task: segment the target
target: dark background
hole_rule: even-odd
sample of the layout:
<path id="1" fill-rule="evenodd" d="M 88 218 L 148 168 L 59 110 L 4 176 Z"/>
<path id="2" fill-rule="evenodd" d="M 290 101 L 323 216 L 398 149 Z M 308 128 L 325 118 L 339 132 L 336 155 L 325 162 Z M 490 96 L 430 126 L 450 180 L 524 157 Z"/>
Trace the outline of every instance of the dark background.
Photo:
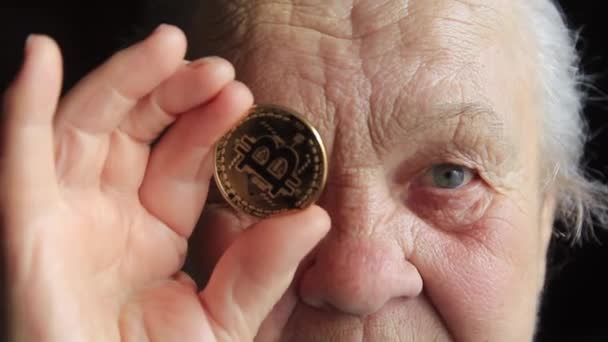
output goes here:
<path id="1" fill-rule="evenodd" d="M 0 5 L 0 91 L 6 87 L 19 67 L 24 39 L 29 32 L 46 33 L 58 40 L 64 54 L 65 76 L 64 90 L 69 88 L 88 71 L 106 59 L 116 50 L 122 48 L 143 37 L 161 22 L 173 23 L 183 28 L 188 27 L 193 0 L 153 1 L 138 0 L 129 2 L 104 1 L 102 6 L 77 7 L 67 6 L 52 2 L 55 6 L 17 6 Z M 588 243 L 581 247 L 570 248 L 560 241 L 553 241 L 547 286 L 542 304 L 537 341 L 608 341 L 608 281 L 606 264 L 608 260 L 608 234 L 598 229 L 598 236 L 601 243 Z M 585 72 L 594 76 L 595 89 L 590 92 L 592 98 L 585 111 L 594 135 L 587 148 L 586 159 L 590 169 L 595 170 L 595 174 L 605 180 L 608 175 L 608 133 L 607 129 L 608 96 L 603 95 L 603 91 L 608 92 L 608 40 L 604 37 L 608 30 L 608 18 L 601 9 L 603 1 L 593 0 L 561 0 L 561 4 L 572 28 L 580 29 L 581 37 L 579 48 L 583 55 L 583 68 Z"/>

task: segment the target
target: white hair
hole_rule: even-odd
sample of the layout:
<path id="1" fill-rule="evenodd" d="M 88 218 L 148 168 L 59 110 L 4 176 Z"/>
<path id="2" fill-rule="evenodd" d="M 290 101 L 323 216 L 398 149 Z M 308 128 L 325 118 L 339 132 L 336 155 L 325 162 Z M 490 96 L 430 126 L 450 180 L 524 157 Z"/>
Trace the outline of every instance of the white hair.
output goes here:
<path id="1" fill-rule="evenodd" d="M 542 155 L 549 159 L 544 161 L 548 167 L 544 176 L 549 180 L 546 185 L 546 190 L 554 192 L 556 199 L 556 209 L 555 216 L 556 222 L 561 222 L 566 229 L 558 234 L 564 235 L 573 242 L 580 242 L 583 236 L 593 236 L 593 223 L 599 227 L 608 224 L 608 186 L 590 178 L 583 162 L 584 148 L 589 136 L 589 131 L 582 113 L 587 98 L 586 93 L 587 79 L 580 69 L 580 58 L 576 48 L 578 33 L 569 29 L 563 14 L 557 5 L 550 0 L 522 0 L 525 12 L 529 17 L 531 29 L 538 47 L 537 60 L 539 64 L 542 92 L 544 96 L 545 112 L 542 121 L 544 132 L 541 138 L 541 147 Z"/>

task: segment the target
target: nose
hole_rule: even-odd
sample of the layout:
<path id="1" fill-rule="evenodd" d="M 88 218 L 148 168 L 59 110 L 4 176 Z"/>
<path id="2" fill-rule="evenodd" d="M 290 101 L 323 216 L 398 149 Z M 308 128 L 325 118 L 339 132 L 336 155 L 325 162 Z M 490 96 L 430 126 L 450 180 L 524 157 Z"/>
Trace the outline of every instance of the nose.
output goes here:
<path id="1" fill-rule="evenodd" d="M 372 314 L 382 308 L 385 304 L 393 299 L 418 296 L 422 289 L 422 279 L 415 267 L 394 247 L 380 241 L 344 241 L 340 242 L 327 240 L 319 249 L 313 264 L 303 272 L 300 284 L 300 296 L 305 303 L 317 308 L 335 310 L 359 316 L 366 316 Z"/>
<path id="2" fill-rule="evenodd" d="M 298 286 L 301 299 L 309 305 L 321 309 L 336 310 L 353 315 L 362 316 L 373 314 L 393 299 L 415 297 L 422 291 L 422 279 L 417 269 L 406 257 L 403 245 L 407 235 L 408 223 L 412 221 L 407 212 L 401 213 L 395 207 L 391 207 L 388 190 L 383 186 L 374 186 L 372 181 L 368 179 L 364 182 L 351 177 L 348 183 L 328 184 L 327 190 L 321 202 L 332 218 L 332 227 L 329 234 L 318 247 L 308 267 L 302 271 Z M 352 186 L 352 184 L 367 184 L 367 186 Z"/>

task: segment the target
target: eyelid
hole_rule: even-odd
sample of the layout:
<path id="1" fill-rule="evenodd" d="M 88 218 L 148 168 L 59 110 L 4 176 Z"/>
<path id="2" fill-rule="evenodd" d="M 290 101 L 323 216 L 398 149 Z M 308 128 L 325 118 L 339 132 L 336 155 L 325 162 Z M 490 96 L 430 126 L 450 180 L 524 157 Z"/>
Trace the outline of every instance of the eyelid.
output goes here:
<path id="1" fill-rule="evenodd" d="M 475 169 L 463 164 L 450 162 L 446 162 L 442 163 L 435 163 L 429 167 L 425 169 L 419 178 L 418 185 L 425 187 L 429 187 L 434 188 L 440 190 L 449 190 L 453 191 L 464 187 L 467 185 L 477 177 L 479 176 L 479 172 Z M 432 172 L 436 166 L 448 166 L 462 167 L 465 171 L 465 177 L 462 185 L 455 188 L 441 188 L 434 185 L 434 181 Z"/>
<path id="2" fill-rule="evenodd" d="M 421 150 L 409 156 L 398 165 L 395 172 L 392 176 L 395 182 L 402 185 L 408 184 L 409 187 L 424 187 L 421 183 L 422 179 L 429 171 L 433 166 L 443 164 L 452 164 L 461 166 L 473 171 L 474 176 L 473 180 L 481 180 L 492 187 L 496 187 L 498 181 L 494 176 L 495 173 L 490 171 L 491 166 L 479 159 L 478 154 L 470 153 L 470 151 L 455 150 L 450 148 L 438 148 Z"/>

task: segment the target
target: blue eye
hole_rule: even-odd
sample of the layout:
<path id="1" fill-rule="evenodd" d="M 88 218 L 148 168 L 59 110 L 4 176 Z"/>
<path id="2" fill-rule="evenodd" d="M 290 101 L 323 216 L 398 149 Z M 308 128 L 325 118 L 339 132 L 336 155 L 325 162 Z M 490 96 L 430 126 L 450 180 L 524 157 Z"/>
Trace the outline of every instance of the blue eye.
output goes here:
<path id="1" fill-rule="evenodd" d="M 469 183 L 473 177 L 473 171 L 463 166 L 452 164 L 440 164 L 434 166 L 429 170 L 430 174 L 426 176 L 428 185 L 439 188 L 448 189 L 456 189 Z"/>

